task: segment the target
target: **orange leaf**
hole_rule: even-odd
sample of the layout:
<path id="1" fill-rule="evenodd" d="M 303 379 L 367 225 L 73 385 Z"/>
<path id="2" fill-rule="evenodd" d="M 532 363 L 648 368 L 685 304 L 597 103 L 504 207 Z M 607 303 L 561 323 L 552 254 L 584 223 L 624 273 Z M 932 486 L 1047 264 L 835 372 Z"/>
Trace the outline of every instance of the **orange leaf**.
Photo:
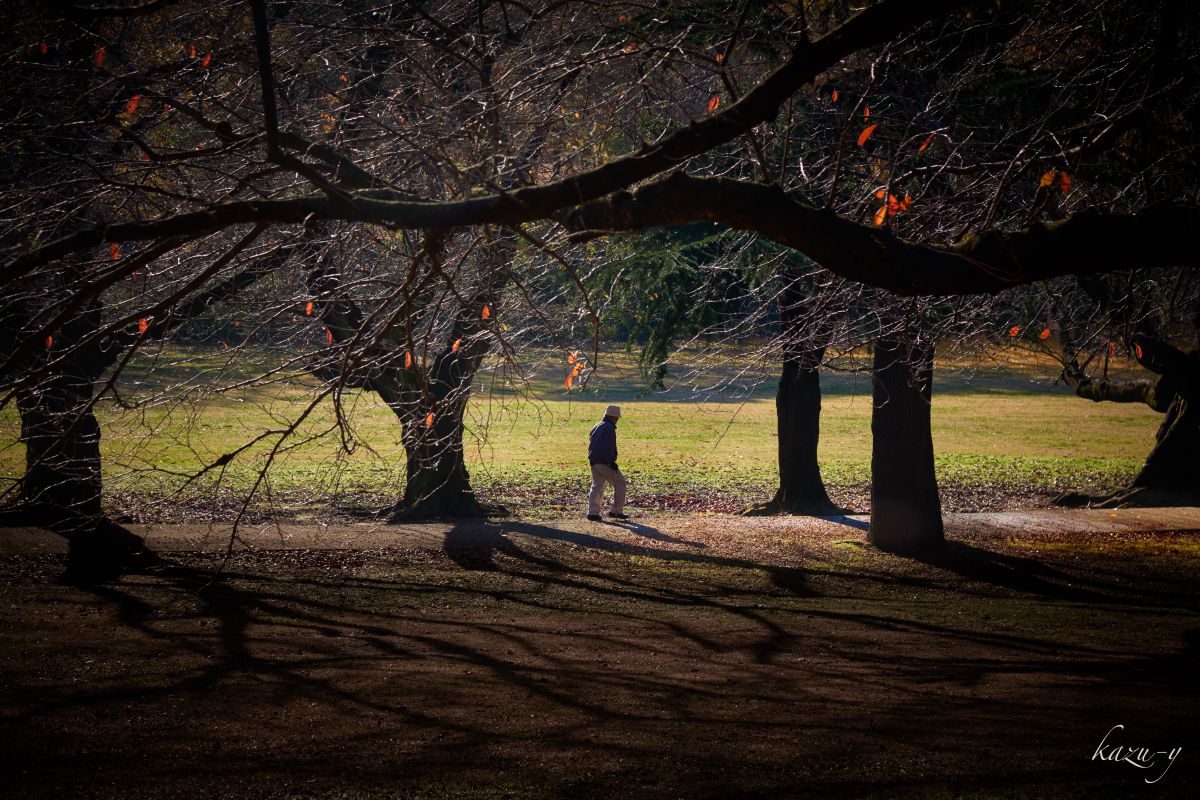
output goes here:
<path id="1" fill-rule="evenodd" d="M 934 138 L 935 134 L 930 134 L 925 138 L 921 144 L 918 149 L 918 154 L 924 151 L 932 142 Z"/>
<path id="2" fill-rule="evenodd" d="M 346 74 L 342 74 L 339 78 L 340 82 L 347 83 L 348 83 L 348 77 Z"/>
<path id="3" fill-rule="evenodd" d="M 574 378 L 574 374 L 572 373 L 565 378 L 564 385 L 567 390 L 570 390 L 572 387 Z"/>
<path id="4" fill-rule="evenodd" d="M 314 302 L 311 300 L 306 303 L 305 312 L 306 316 L 311 316 L 314 308 Z"/>
<path id="5" fill-rule="evenodd" d="M 332 329 L 327 327 L 327 342 L 332 346 L 334 338 L 333 334 Z"/>
<path id="6" fill-rule="evenodd" d="M 135 113 L 140 103 L 141 95 L 139 94 L 135 94 L 127 101 L 126 108 L 126 112 L 131 115 Z"/>
<path id="7" fill-rule="evenodd" d="M 488 305 L 483 306 L 481 317 L 485 320 L 489 319 L 491 315 L 490 308 Z"/>
<path id="8" fill-rule="evenodd" d="M 1060 190 L 1064 193 L 1068 193 L 1071 187 L 1072 180 L 1068 174 L 1064 171 L 1060 171 L 1058 177 L 1058 183 Z"/>
<path id="9" fill-rule="evenodd" d="M 711 113 L 715 112 L 719 106 L 720 102 L 719 95 L 713 94 L 709 99 L 707 105 L 707 111 Z"/>
<path id="10" fill-rule="evenodd" d="M 111 260 L 117 260 L 120 255 L 120 245 L 114 242 L 110 246 L 109 252 Z"/>
<path id="11" fill-rule="evenodd" d="M 1057 173 L 1057 170 L 1053 169 L 1044 173 L 1039 180 L 1039 187 L 1046 187 L 1052 185 L 1055 181 Z"/>
<path id="12" fill-rule="evenodd" d="M 724 59 L 724 53 L 717 53 L 714 59 L 716 64 L 721 64 Z"/>
<path id="13" fill-rule="evenodd" d="M 46 348 L 49 349 L 52 347 L 53 343 L 53 337 L 51 336 L 47 336 L 46 341 Z"/>
<path id="14" fill-rule="evenodd" d="M 883 200 L 886 195 L 886 190 L 883 188 L 881 188 L 876 191 L 875 196 L 876 199 Z"/>
<path id="15" fill-rule="evenodd" d="M 1115 341 L 1109 341 L 1109 356 L 1115 359 L 1117 351 L 1117 345 Z"/>
<path id="16" fill-rule="evenodd" d="M 839 93 L 837 89 L 834 89 L 831 96 L 832 103 L 838 103 Z"/>
<path id="17" fill-rule="evenodd" d="M 1044 328 L 1039 335 L 1039 339 L 1044 341 L 1049 338 L 1051 334 L 1051 330 L 1048 328 Z"/>
<path id="18" fill-rule="evenodd" d="M 583 370 L 583 362 L 577 362 L 574 366 L 572 370 L 572 374 L 576 376 L 581 374 Z"/>
<path id="19" fill-rule="evenodd" d="M 405 356 L 405 360 L 404 364 L 405 368 L 411 368 L 413 360 L 411 352 L 406 351 Z"/>
<path id="20" fill-rule="evenodd" d="M 453 353 L 457 353 L 459 349 L 462 342 L 462 337 L 456 339 L 452 345 L 451 349 Z"/>
<path id="21" fill-rule="evenodd" d="M 887 215 L 888 208 L 887 204 L 883 204 L 879 209 L 874 216 L 874 224 L 877 226 L 882 226 Z"/>
<path id="22" fill-rule="evenodd" d="M 1009 330 L 1009 334 L 1010 338 L 1016 338 L 1020 333 L 1020 328 L 1017 326 L 1012 326 Z"/>
<path id="23" fill-rule="evenodd" d="M 903 199 L 899 204 L 899 211 L 907 211 L 911 206 L 913 201 L 910 195 L 906 193 Z"/>
<path id="24" fill-rule="evenodd" d="M 864 120 L 865 120 L 869 119 L 870 115 L 870 106 L 866 104 L 864 111 Z"/>
<path id="25" fill-rule="evenodd" d="M 1135 353 L 1138 360 L 1142 359 L 1144 354 L 1140 344 L 1135 344 Z"/>
<path id="26" fill-rule="evenodd" d="M 95 57 L 95 66 L 98 68 L 102 67 L 105 59 L 105 51 L 103 47 L 97 49 Z"/>
<path id="27" fill-rule="evenodd" d="M 863 129 L 858 138 L 856 143 L 860 146 L 863 146 L 871 136 L 877 127 L 877 123 L 869 125 Z"/>
<path id="28" fill-rule="evenodd" d="M 204 57 L 201 62 L 201 68 L 207 68 L 210 66 L 212 59 L 212 53 L 207 53 Z"/>
<path id="29" fill-rule="evenodd" d="M 433 412 L 429 412 L 425 419 L 425 424 L 427 428 L 432 427 L 434 420 L 434 416 Z"/>
<path id="30" fill-rule="evenodd" d="M 145 334 L 148 329 L 148 320 L 145 318 L 140 318 L 138 324 L 138 328 L 139 334 Z"/>
<path id="31" fill-rule="evenodd" d="M 188 54 L 190 58 L 196 58 L 196 48 L 194 42 L 189 42 L 188 47 Z"/>
<path id="32" fill-rule="evenodd" d="M 567 363 L 572 363 L 572 364 L 576 362 L 577 358 L 575 353 L 570 353 L 567 358 Z"/>

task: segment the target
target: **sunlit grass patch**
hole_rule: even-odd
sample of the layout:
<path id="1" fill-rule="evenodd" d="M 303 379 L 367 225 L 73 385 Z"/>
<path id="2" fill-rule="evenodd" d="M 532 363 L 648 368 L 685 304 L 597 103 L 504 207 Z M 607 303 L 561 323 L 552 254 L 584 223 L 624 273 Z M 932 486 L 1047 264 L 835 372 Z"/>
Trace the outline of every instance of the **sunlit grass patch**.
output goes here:
<path id="1" fill-rule="evenodd" d="M 646 394 L 633 357 L 619 350 L 605 354 L 605 373 L 587 392 L 565 392 L 554 369 L 555 355 L 545 355 L 522 387 L 501 370 L 484 373 L 468 414 L 465 454 L 475 487 L 486 498 L 538 516 L 574 512 L 589 479 L 586 464 L 586 435 L 609 402 L 621 403 L 620 464 L 632 481 L 633 497 L 647 509 L 733 511 L 769 496 L 776 482 L 777 446 L 771 365 L 743 368 L 733 361 L 708 376 L 710 387 L 722 382 L 721 369 L 743 381 L 726 380 L 724 392 L 703 391 L 699 385 L 675 385 L 667 392 Z M 1056 372 L 1045 360 L 1025 357 L 1008 366 L 945 364 L 935 379 L 933 429 L 939 479 L 950 490 L 1028 487 L 1041 493 L 1117 486 L 1130 478 L 1151 446 L 1160 415 L 1138 405 L 1087 402 L 1052 384 Z M 304 410 L 315 393 L 316 381 L 303 372 L 281 372 L 264 385 L 252 379 L 279 364 L 277 353 L 166 349 L 135 360 L 120 382 L 123 399 L 146 403 L 130 411 L 105 400 L 98 407 L 108 490 L 116 496 L 167 497 L 190 475 L 269 430 L 282 430 Z M 320 402 L 276 455 L 265 490 L 278 508 L 327 505 L 330 497 L 359 496 L 381 503 L 400 494 L 405 476 L 398 420 L 375 394 L 352 390 L 342 395 L 342 409 L 351 427 L 341 436 L 330 400 Z M 839 370 L 825 374 L 820 458 L 827 483 L 861 497 L 870 477 L 870 381 L 863 373 L 865 352 L 840 358 Z M 187 486 L 186 497 L 242 492 L 254 482 L 277 436 L 270 436 L 222 468 Z M 21 473 L 23 454 L 15 408 L 0 410 L 0 470 L 11 479 Z"/>

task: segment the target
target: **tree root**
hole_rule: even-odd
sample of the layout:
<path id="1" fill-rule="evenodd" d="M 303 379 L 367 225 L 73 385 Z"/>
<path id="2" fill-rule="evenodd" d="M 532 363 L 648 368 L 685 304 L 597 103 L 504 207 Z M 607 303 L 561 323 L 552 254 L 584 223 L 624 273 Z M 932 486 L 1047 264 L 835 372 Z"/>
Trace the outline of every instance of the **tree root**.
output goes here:
<path id="1" fill-rule="evenodd" d="M 801 501 L 793 503 L 781 504 L 776 498 L 766 503 L 752 505 L 745 508 L 739 513 L 743 516 L 810 516 L 819 517 L 842 516 L 855 513 L 853 510 L 841 507 L 829 501 Z"/>
<path id="2" fill-rule="evenodd" d="M 405 500 L 401 501 L 380 511 L 377 516 L 393 523 L 452 518 L 486 518 L 496 516 L 507 516 L 511 513 L 504 505 L 478 502 L 474 500 L 453 502 L 425 501 L 410 506 Z"/>
<path id="3" fill-rule="evenodd" d="M 1128 508 L 1200 506 L 1200 492 L 1176 488 L 1158 487 L 1128 487 L 1110 494 L 1098 496 L 1075 492 L 1064 493 L 1054 498 L 1051 503 L 1056 506 L 1070 508 L 1092 508 L 1103 509 Z"/>

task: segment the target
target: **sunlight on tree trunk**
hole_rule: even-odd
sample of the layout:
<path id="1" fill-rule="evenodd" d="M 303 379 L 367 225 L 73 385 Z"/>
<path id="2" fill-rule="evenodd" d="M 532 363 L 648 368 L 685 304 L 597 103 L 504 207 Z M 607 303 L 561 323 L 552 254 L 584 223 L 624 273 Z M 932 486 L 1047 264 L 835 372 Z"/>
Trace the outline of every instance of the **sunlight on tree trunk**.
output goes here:
<path id="1" fill-rule="evenodd" d="M 469 474 L 465 464 L 463 442 L 463 403 L 454 402 L 435 419 L 433 426 L 426 427 L 424 420 L 411 420 L 404 425 L 404 443 L 407 461 L 405 493 L 402 503 L 395 513 L 396 518 L 413 518 L 459 516 L 482 516 L 485 512 L 471 488 Z"/>

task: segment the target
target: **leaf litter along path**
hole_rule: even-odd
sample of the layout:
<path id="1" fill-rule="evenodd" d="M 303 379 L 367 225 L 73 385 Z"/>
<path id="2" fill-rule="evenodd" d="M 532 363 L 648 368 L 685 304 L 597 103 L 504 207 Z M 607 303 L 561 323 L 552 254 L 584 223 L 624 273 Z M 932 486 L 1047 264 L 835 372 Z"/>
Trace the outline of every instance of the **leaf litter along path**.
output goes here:
<path id="1" fill-rule="evenodd" d="M 651 516 L 625 524 L 512 520 L 415 525 L 271 526 L 249 529 L 221 579 L 213 581 L 229 529 L 188 526 L 132 528 L 162 554 L 162 565 L 90 588 L 56 583 L 66 558 L 60 538 L 38 530 L 0 530 L 0 733 L 5 740 L 2 774 L 7 796 L 186 797 L 1124 797 L 1194 797 L 1200 785 L 1200 581 L 1200 508 L 947 515 L 948 546 L 918 560 L 889 556 L 864 545 L 865 517 L 826 519 Z M 1112 726 L 1108 743 L 1180 753 L 1170 767 L 1161 753 L 1152 769 L 1092 758 Z"/>

